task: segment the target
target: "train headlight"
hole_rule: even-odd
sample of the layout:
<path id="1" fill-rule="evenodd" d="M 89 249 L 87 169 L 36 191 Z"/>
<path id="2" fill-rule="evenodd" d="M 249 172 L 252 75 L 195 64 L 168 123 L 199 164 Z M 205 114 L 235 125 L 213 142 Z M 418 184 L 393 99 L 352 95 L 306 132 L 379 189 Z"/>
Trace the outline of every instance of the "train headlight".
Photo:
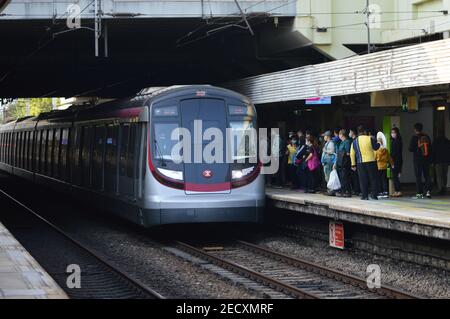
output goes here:
<path id="1" fill-rule="evenodd" d="M 253 171 L 255 167 L 250 167 L 240 170 L 232 170 L 232 179 L 239 179 L 243 177 L 244 177 L 249 174 Z"/>
<path id="2" fill-rule="evenodd" d="M 158 171 L 163 175 L 172 179 L 178 180 L 182 181 L 183 179 L 183 172 L 181 171 L 168 170 L 168 169 L 157 168 Z"/>

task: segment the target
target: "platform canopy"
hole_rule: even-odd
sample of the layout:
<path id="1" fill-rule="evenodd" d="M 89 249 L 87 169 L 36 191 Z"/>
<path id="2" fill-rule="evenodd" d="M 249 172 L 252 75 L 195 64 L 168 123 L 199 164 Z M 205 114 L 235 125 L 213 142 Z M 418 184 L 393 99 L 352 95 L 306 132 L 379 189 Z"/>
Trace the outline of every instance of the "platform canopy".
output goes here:
<path id="1" fill-rule="evenodd" d="M 367 55 L 357 56 L 335 61 L 296 68 L 244 78 L 226 83 L 222 85 L 248 96 L 256 104 L 260 104 L 289 101 L 293 101 L 319 97 L 348 95 L 387 90 L 446 84 L 450 83 L 450 38 L 416 45 L 388 50 Z"/>

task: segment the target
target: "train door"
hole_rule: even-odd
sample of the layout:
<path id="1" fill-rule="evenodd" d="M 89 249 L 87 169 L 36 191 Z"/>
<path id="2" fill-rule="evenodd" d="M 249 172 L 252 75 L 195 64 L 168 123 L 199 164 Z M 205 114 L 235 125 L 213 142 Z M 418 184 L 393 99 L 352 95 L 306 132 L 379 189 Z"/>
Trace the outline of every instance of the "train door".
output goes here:
<path id="1" fill-rule="evenodd" d="M 92 161 L 92 180 L 93 188 L 97 190 L 104 190 L 104 160 L 105 146 L 106 126 L 100 125 L 95 127 L 94 135 L 94 139 Z"/>
<path id="2" fill-rule="evenodd" d="M 106 131 L 106 141 L 105 162 L 105 190 L 112 194 L 117 192 L 117 164 L 118 134 L 118 125 L 108 124 Z"/>
<path id="3" fill-rule="evenodd" d="M 136 128 L 136 123 L 123 123 L 120 127 L 120 141 L 119 164 L 119 193 L 127 198 L 134 198 L 135 190 L 134 186 L 135 186 L 134 180 L 135 174 L 134 170 L 135 154 Z"/>
<path id="4" fill-rule="evenodd" d="M 185 194 L 212 193 L 229 193 L 231 189 L 230 180 L 229 167 L 226 163 L 225 158 L 225 140 L 227 124 L 227 119 L 225 101 L 220 99 L 188 99 L 180 101 L 182 127 L 188 129 L 191 133 L 191 159 L 189 164 L 185 160 L 184 167 Z M 207 148 L 205 154 L 210 154 L 216 156 L 217 162 L 208 163 L 207 159 L 203 155 L 205 148 L 211 141 L 217 139 L 221 139 L 220 143 L 215 145 L 222 145 L 221 149 L 213 149 Z M 222 136 L 210 136 L 211 140 L 203 140 L 203 134 L 210 128 L 220 130 Z"/>

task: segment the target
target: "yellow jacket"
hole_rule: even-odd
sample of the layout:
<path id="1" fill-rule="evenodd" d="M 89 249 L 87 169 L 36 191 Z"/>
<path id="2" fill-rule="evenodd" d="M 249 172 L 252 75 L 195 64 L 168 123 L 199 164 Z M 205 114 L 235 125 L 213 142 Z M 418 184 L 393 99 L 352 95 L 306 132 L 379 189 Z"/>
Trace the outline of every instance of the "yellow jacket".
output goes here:
<path id="1" fill-rule="evenodd" d="M 375 153 L 377 164 L 379 170 L 386 170 L 388 166 L 388 162 L 392 167 L 393 163 L 393 162 L 390 156 L 389 151 L 385 148 L 379 148 Z"/>
<path id="2" fill-rule="evenodd" d="M 380 145 L 377 143 L 375 139 L 365 135 L 359 135 L 352 143 L 350 153 L 351 161 L 351 165 L 355 167 L 357 163 L 375 162 L 375 151 L 379 149 Z"/>

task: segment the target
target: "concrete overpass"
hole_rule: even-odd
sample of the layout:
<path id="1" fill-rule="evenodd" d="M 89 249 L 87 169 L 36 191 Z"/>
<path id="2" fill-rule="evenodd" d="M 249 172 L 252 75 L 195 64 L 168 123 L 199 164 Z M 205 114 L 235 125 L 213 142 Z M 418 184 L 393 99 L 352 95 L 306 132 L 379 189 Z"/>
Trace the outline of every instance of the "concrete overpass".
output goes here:
<path id="1" fill-rule="evenodd" d="M 296 15 L 296 1 L 288 0 L 258 0 L 254 1 L 216 0 L 167 0 L 159 1 L 155 0 L 151 1 L 141 0 L 99 0 L 95 1 L 89 0 L 35 0 L 31 1 L 27 0 L 12 0 L 8 1 L 2 0 L 0 3 L 9 3 L 3 13 L 9 19 L 16 19 L 20 20 L 29 19 L 49 19 L 55 17 L 59 17 L 67 14 L 67 7 L 75 3 L 82 9 L 87 8 L 80 14 L 84 18 L 89 17 L 93 18 L 95 3 L 105 18 L 112 18 L 120 16 L 136 17 L 141 18 L 185 18 L 189 17 L 193 18 L 222 17 L 229 16 L 240 17 L 243 13 L 247 14 L 262 13 L 270 13 L 271 16 L 290 16 L 292 17 Z"/>
<path id="2" fill-rule="evenodd" d="M 240 78 L 327 61 L 323 56 L 312 48 L 298 32 L 293 32 L 297 1 L 289 0 L 266 0 L 246 1 L 224 0 L 177 0 L 156 1 L 78 0 L 79 13 L 69 6 L 73 1 L 53 0 L 12 0 L 1 2 L 3 9 L 0 14 L 0 39 L 2 46 L 0 53 L 0 97 L 83 96 L 98 95 L 108 97 L 116 97 L 132 94 L 142 87 L 195 83 L 220 83 Z M 67 21 L 74 23 L 80 17 L 80 27 L 70 28 Z M 94 55 L 96 42 L 98 46 L 98 56 Z"/>

